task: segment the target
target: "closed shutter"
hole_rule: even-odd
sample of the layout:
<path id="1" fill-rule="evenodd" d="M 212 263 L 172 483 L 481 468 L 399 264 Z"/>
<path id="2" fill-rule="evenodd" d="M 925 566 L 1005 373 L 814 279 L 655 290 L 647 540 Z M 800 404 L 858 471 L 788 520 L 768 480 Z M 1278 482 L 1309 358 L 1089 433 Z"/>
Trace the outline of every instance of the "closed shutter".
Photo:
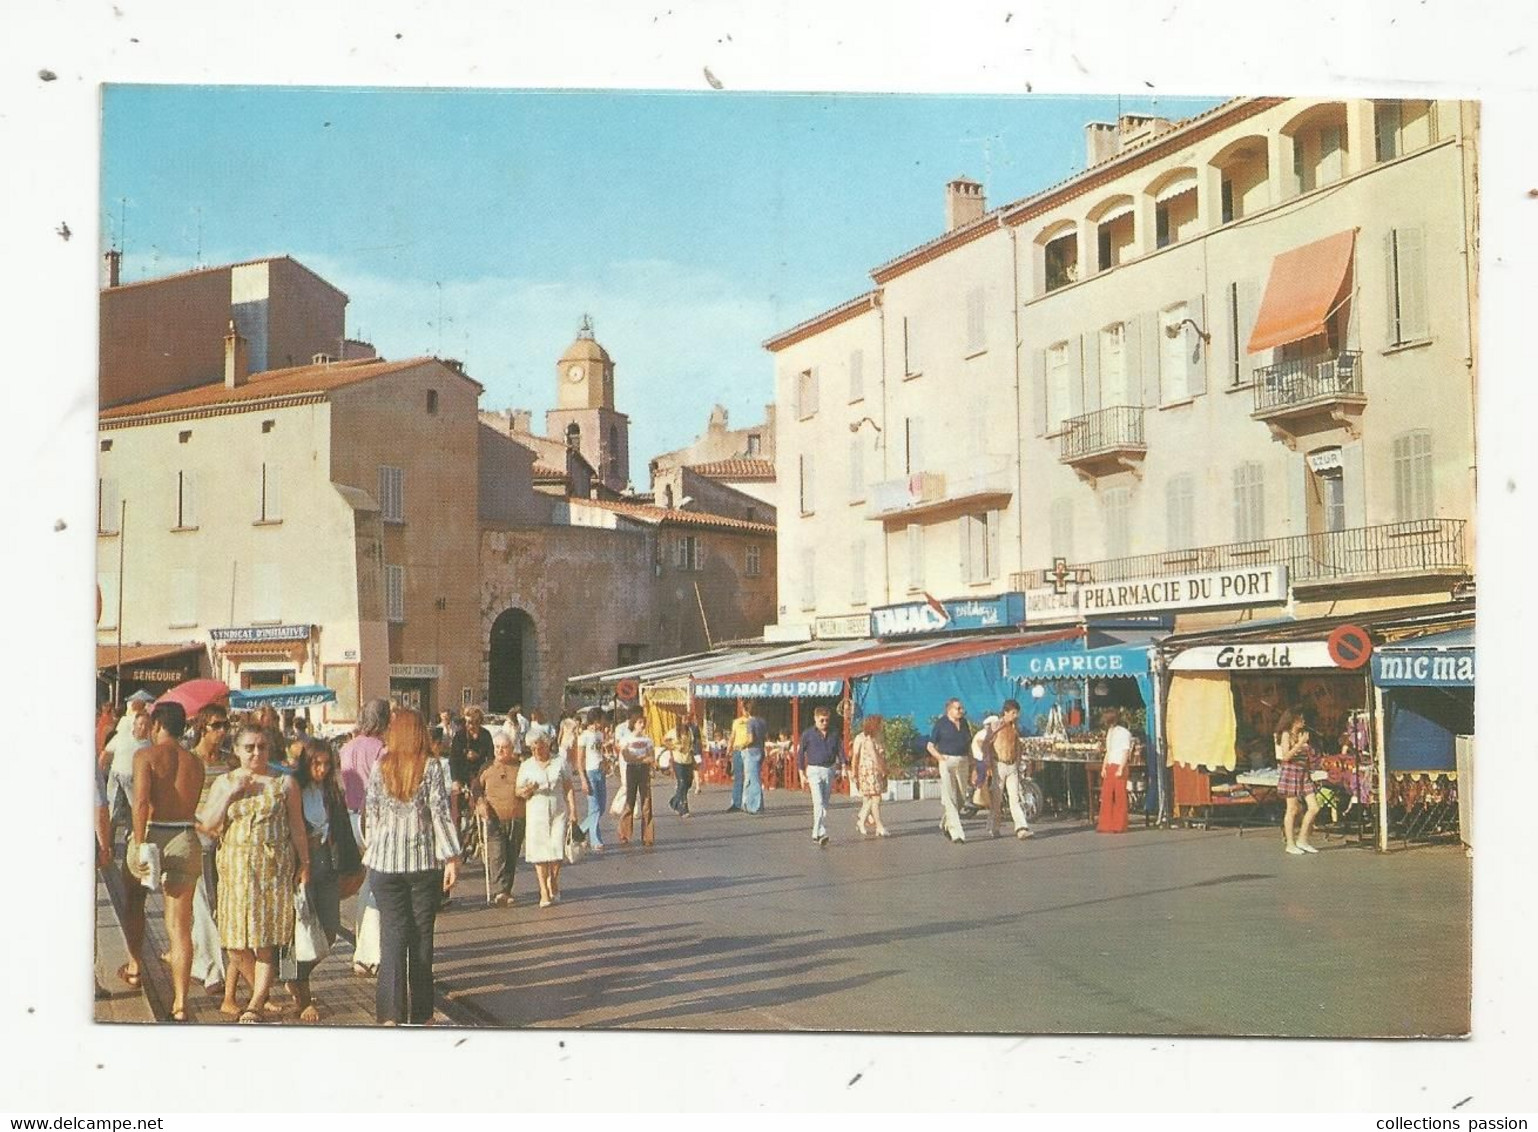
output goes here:
<path id="1" fill-rule="evenodd" d="M 1206 392 L 1207 351 L 1200 335 L 1192 330 L 1187 337 L 1188 346 L 1186 375 L 1187 397 L 1200 396 Z M 1204 331 L 1208 331 L 1204 295 L 1198 294 L 1188 300 L 1187 309 L 1188 316 Z"/>
<path id="2" fill-rule="evenodd" d="M 196 478 L 192 471 L 181 471 L 179 475 L 179 490 L 178 527 L 191 528 L 198 525 L 197 515 Z"/>
<path id="3" fill-rule="evenodd" d="M 1413 342 L 1428 338 L 1430 334 L 1428 321 L 1424 234 L 1421 228 L 1396 229 L 1399 296 L 1400 341 Z"/>
<path id="4" fill-rule="evenodd" d="M 1238 329 L 1237 348 L 1239 361 L 1238 370 L 1238 380 L 1245 383 L 1253 381 L 1255 369 L 1271 364 L 1272 352 L 1269 348 L 1251 354 L 1246 348 L 1258 316 L 1261 294 L 1258 280 L 1251 278 L 1237 282 Z"/>
<path id="5" fill-rule="evenodd" d="M 118 533 L 120 525 L 121 507 L 117 480 L 113 478 L 101 478 L 99 484 L 98 530 L 102 533 Z"/>
<path id="6" fill-rule="evenodd" d="M 963 515 L 958 518 L 957 527 L 959 548 L 959 573 L 964 583 L 971 583 L 974 579 L 973 569 L 972 536 L 973 515 Z"/>
<path id="7" fill-rule="evenodd" d="M 258 512 L 258 520 L 270 522 L 279 521 L 282 517 L 281 492 L 281 470 L 277 465 L 270 463 L 263 463 Z"/>
<path id="8" fill-rule="evenodd" d="M 1045 350 L 1037 349 L 1032 354 L 1032 376 L 1029 395 L 1033 401 L 1033 412 L 1035 433 L 1038 437 L 1046 435 L 1048 418 Z"/>
<path id="9" fill-rule="evenodd" d="M 1301 453 L 1289 458 L 1287 472 L 1290 534 L 1295 536 L 1309 533 L 1308 518 L 1309 493 L 1316 489 L 1313 475 L 1308 467 L 1306 457 Z"/>
<path id="10" fill-rule="evenodd" d="M 809 391 L 808 396 L 809 405 L 803 404 L 804 414 L 809 416 L 815 414 L 820 407 L 819 370 L 815 368 L 809 371 L 808 384 Z"/>
<path id="11" fill-rule="evenodd" d="M 1081 386 L 1082 390 L 1081 411 L 1086 414 L 1098 410 L 1102 404 L 1100 345 L 1103 337 L 1099 332 L 1091 335 L 1081 336 L 1082 374 Z"/>
<path id="12" fill-rule="evenodd" d="M 101 600 L 101 611 L 97 623 L 99 628 L 117 628 L 119 616 L 119 579 L 116 573 L 99 572 L 97 576 L 97 584 Z"/>
<path id="13" fill-rule="evenodd" d="M 1161 403 L 1160 376 L 1160 348 L 1161 336 L 1159 311 L 1145 311 L 1140 318 L 1139 339 L 1142 373 L 1142 405 L 1155 408 Z"/>
<path id="14" fill-rule="evenodd" d="M 1360 440 L 1342 444 L 1342 474 L 1344 494 L 1345 525 L 1348 529 L 1365 527 L 1367 523 L 1366 512 L 1366 481 L 1364 469 L 1364 445 Z"/>
<path id="15" fill-rule="evenodd" d="M 1068 369 L 1067 381 L 1068 395 L 1065 417 L 1070 418 L 1081 416 L 1084 412 L 1084 383 L 1083 336 L 1079 335 L 1068 340 L 1066 348 Z"/>
<path id="16" fill-rule="evenodd" d="M 1393 346 L 1406 340 L 1401 328 L 1399 272 L 1396 251 L 1396 230 L 1390 229 L 1384 236 L 1384 296 L 1386 307 L 1386 343 Z"/>
<path id="17" fill-rule="evenodd" d="M 1122 383 L 1125 391 L 1123 403 L 1133 407 L 1144 406 L 1146 402 L 1142 379 L 1143 365 L 1141 320 L 1135 316 L 1123 323 L 1122 361 L 1123 373 Z"/>
<path id="18" fill-rule="evenodd" d="M 404 585 L 404 566 L 386 565 L 385 570 L 386 592 L 386 617 L 389 622 L 400 623 L 405 621 Z"/>
<path id="19" fill-rule="evenodd" d="M 986 514 L 987 564 L 986 578 L 991 579 L 998 577 L 1002 571 L 1001 554 L 1001 511 L 993 510 Z"/>

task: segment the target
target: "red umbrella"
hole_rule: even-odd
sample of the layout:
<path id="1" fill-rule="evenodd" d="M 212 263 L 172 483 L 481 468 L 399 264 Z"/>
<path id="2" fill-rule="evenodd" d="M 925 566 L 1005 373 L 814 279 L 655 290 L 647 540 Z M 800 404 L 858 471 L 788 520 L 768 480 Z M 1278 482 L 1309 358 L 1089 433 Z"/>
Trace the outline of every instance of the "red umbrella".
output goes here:
<path id="1" fill-rule="evenodd" d="M 183 683 L 165 693 L 157 700 L 155 704 L 176 703 L 181 705 L 190 717 L 212 702 L 229 697 L 229 688 L 225 682 L 213 679 L 195 679 Z"/>

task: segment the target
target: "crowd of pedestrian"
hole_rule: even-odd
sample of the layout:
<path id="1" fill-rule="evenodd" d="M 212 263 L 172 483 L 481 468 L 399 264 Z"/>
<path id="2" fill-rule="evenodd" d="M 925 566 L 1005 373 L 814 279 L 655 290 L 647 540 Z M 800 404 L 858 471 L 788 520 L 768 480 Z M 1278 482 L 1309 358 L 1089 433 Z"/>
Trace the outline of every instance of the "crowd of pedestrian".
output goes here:
<path id="1" fill-rule="evenodd" d="M 121 717 L 108 707 L 97 718 L 98 860 L 109 865 L 119 831 L 126 832 L 124 933 L 129 957 L 116 977 L 133 988 L 143 981 L 146 894 L 162 893 L 173 995 L 170 1018 L 184 1022 L 193 981 L 220 997 L 222 1013 L 243 1023 L 323 1018 L 311 985 L 313 973 L 342 933 L 342 902 L 353 895 L 353 974 L 375 978 L 375 1018 L 381 1024 L 426 1024 L 432 1019 L 434 938 L 438 914 L 450 903 L 462 863 L 478 858 L 484 867 L 486 904 L 511 909 L 519 856 L 534 868 L 540 909 L 560 903 L 562 864 L 605 849 L 604 819 L 615 817 L 617 843 L 654 846 L 653 774 L 672 774 L 668 809 L 688 820 L 707 754 L 731 759 L 730 813 L 763 814 L 766 755 L 777 778 L 810 794 L 812 841 L 825 848 L 833 786 L 842 778 L 859 801 L 857 836 L 889 837 L 880 806 L 889 784 L 881 717 L 868 716 L 847 743 L 823 705 L 801 735 L 774 739 L 752 701 L 743 703 L 728 732 L 708 737 L 694 717 L 682 717 L 655 742 L 645 712 L 564 711 L 551 723 L 538 708 L 490 718 L 480 708 L 441 712 L 431 728 L 417 711 L 378 698 L 363 704 L 355 729 L 328 742 L 311 734 L 302 717 L 285 721 L 270 708 L 235 715 L 217 699 L 188 719 L 181 705 L 135 693 Z M 953 844 L 967 840 L 963 818 L 986 808 L 990 835 L 999 838 L 1006 809 L 1018 840 L 1032 837 L 1023 793 L 1018 703 L 1011 699 L 973 728 L 960 701 L 951 699 L 923 744 L 939 778 L 941 832 Z M 1115 711 L 1107 711 L 1098 831 L 1113 834 L 1127 829 L 1126 772 L 1135 741 Z M 1307 854 L 1313 804 L 1294 835 L 1296 804 L 1314 802 L 1301 785 L 1288 805 L 1287 851 Z M 1276 740 L 1306 766 L 1308 736 L 1300 721 L 1287 720 Z M 276 1001 L 280 984 L 291 1001 Z"/>

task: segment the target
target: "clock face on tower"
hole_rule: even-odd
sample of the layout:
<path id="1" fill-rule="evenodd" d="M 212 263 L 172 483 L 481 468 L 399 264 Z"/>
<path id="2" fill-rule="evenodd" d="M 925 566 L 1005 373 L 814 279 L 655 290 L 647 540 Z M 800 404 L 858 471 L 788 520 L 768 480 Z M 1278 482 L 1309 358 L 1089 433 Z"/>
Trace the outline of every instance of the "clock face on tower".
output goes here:
<path id="1" fill-rule="evenodd" d="M 567 379 L 574 383 L 581 381 L 585 376 L 585 370 L 583 366 L 579 364 L 574 364 L 567 369 Z"/>

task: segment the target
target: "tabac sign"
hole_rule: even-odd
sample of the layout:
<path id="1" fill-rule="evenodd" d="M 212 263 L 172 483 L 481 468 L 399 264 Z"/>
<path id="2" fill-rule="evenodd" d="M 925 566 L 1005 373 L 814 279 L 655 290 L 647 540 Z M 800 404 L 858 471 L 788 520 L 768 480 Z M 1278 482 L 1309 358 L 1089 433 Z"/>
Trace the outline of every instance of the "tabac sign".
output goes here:
<path id="1" fill-rule="evenodd" d="M 692 688 L 693 697 L 700 699 L 741 699 L 819 697 L 836 697 L 842 693 L 843 681 L 835 679 L 807 680 L 695 682 Z"/>
<path id="2" fill-rule="evenodd" d="M 1012 592 L 990 597 L 941 601 L 925 594 L 925 600 L 879 607 L 872 610 L 871 617 L 875 635 L 879 637 L 903 636 L 924 633 L 965 631 L 1019 625 L 1025 622 L 1025 594 L 1018 592 Z"/>
<path id="3" fill-rule="evenodd" d="M 1076 594 L 1080 614 L 1085 617 L 1148 610 L 1183 609 L 1223 606 L 1282 604 L 1287 600 L 1287 568 L 1282 565 L 1267 565 L 1104 583 L 1088 583 L 1079 587 Z"/>

